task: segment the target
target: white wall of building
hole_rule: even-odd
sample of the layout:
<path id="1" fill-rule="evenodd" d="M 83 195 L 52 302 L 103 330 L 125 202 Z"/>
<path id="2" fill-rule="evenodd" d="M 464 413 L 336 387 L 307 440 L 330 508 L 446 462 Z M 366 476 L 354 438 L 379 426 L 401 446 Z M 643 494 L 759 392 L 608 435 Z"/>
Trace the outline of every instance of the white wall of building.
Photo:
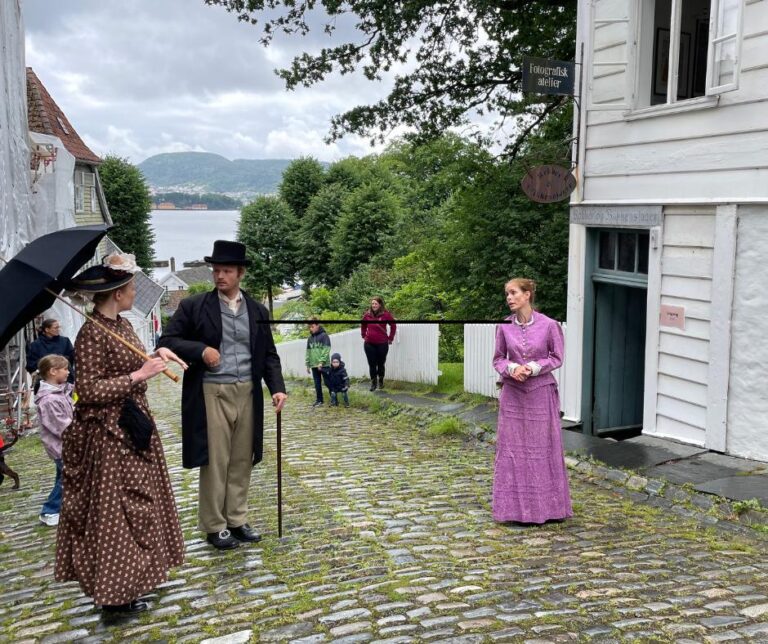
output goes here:
<path id="1" fill-rule="evenodd" d="M 438 376 L 438 344 L 439 332 L 438 325 L 399 325 L 394 342 L 390 347 L 386 363 L 386 379 L 407 382 L 430 384 L 437 384 Z M 369 378 L 369 372 L 359 328 L 331 335 L 331 353 L 340 353 L 351 378 Z M 302 339 L 278 344 L 277 349 L 280 356 L 284 374 L 293 377 L 310 377 L 306 372 L 305 361 L 306 339 Z"/>
<path id="2" fill-rule="evenodd" d="M 584 40 L 587 93 L 582 121 L 580 177 L 583 181 L 582 199 L 594 203 L 703 203 L 714 201 L 741 203 L 768 199 L 768 113 L 764 102 L 768 97 L 768 3 L 764 0 L 746 0 L 743 11 L 743 37 L 741 49 L 741 73 L 737 90 L 648 109 L 638 105 L 638 96 L 644 94 L 643 83 L 651 72 L 641 24 L 643 7 L 653 7 L 651 0 L 579 0 L 579 11 L 588 24 L 579 34 Z M 627 64 L 604 65 L 611 62 Z"/>
<path id="3" fill-rule="evenodd" d="M 753 206 L 739 209 L 735 283 L 733 302 L 730 382 L 728 395 L 727 434 L 727 451 L 735 455 L 768 461 L 768 438 L 766 434 L 764 419 L 768 416 L 768 399 L 765 386 L 765 372 L 768 360 L 768 263 L 765 256 L 766 242 L 768 238 L 768 208 Z"/>

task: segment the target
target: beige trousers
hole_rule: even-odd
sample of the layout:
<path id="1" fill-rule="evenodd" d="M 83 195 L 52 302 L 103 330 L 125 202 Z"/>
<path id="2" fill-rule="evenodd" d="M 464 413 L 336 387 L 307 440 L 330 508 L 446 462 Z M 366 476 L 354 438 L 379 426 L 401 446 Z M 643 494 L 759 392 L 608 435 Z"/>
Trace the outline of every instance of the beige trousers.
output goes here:
<path id="1" fill-rule="evenodd" d="M 227 527 L 239 527 L 247 522 L 248 493 L 253 462 L 253 384 L 249 382 L 227 384 L 203 383 L 203 391 L 206 409 L 209 465 L 200 467 L 198 523 L 199 529 L 207 533 L 219 532 Z"/>

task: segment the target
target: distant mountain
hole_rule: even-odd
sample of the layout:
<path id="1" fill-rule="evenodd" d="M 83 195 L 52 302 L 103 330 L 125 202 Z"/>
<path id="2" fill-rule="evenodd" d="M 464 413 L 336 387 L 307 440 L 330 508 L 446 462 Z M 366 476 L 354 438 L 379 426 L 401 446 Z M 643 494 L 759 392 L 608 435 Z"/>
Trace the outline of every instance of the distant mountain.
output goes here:
<path id="1" fill-rule="evenodd" d="M 233 194 L 252 193 L 272 194 L 276 192 L 284 170 L 290 163 L 291 159 L 239 159 L 231 161 L 217 154 L 197 152 L 162 153 L 151 157 L 138 165 L 152 188 L 166 190 L 223 193 Z"/>

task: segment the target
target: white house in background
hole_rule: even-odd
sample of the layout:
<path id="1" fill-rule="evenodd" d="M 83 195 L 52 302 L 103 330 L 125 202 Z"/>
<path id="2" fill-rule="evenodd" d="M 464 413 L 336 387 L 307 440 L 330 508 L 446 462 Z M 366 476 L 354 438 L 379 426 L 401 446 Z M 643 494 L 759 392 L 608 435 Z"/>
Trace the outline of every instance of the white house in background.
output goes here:
<path id="1" fill-rule="evenodd" d="M 188 290 L 191 285 L 197 283 L 209 283 L 213 285 L 213 278 L 210 266 L 200 266 L 185 269 L 178 271 L 173 270 L 159 279 L 158 283 L 165 288 L 168 293 L 179 290 L 184 291 Z"/>
<path id="2" fill-rule="evenodd" d="M 582 421 L 586 431 L 598 434 L 625 427 L 642 427 L 643 433 L 673 439 L 740 456 L 768 460 L 768 433 L 763 429 L 768 412 L 765 384 L 768 356 L 768 162 L 768 0 L 579 0 L 577 60 L 583 60 L 583 90 L 576 122 L 578 183 L 571 206 L 566 378 L 563 394 L 566 417 Z"/>
<path id="3" fill-rule="evenodd" d="M 175 311 L 180 301 L 189 294 L 188 292 L 191 285 L 198 283 L 208 283 L 213 289 L 214 282 L 211 268 L 207 265 L 188 268 L 178 271 L 175 270 L 175 263 L 172 257 L 171 262 L 171 272 L 160 278 L 158 282 L 164 289 L 164 295 L 162 301 L 163 314 L 172 315 Z"/>

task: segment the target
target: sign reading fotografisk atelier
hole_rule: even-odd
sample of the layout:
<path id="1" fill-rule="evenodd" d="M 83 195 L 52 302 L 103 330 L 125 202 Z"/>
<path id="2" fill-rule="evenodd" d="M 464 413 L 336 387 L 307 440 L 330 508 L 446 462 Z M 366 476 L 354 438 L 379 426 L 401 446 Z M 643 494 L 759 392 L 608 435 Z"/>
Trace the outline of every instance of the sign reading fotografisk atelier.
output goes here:
<path id="1" fill-rule="evenodd" d="M 530 93 L 568 95 L 574 95 L 574 78 L 575 62 L 570 62 L 523 56 L 522 78 L 523 76 L 523 91 Z"/>
<path id="2" fill-rule="evenodd" d="M 539 203 L 552 203 L 566 199 L 576 187 L 576 180 L 570 170 L 556 165 L 542 165 L 530 169 L 521 181 L 521 186 L 526 195 L 532 200 Z"/>

